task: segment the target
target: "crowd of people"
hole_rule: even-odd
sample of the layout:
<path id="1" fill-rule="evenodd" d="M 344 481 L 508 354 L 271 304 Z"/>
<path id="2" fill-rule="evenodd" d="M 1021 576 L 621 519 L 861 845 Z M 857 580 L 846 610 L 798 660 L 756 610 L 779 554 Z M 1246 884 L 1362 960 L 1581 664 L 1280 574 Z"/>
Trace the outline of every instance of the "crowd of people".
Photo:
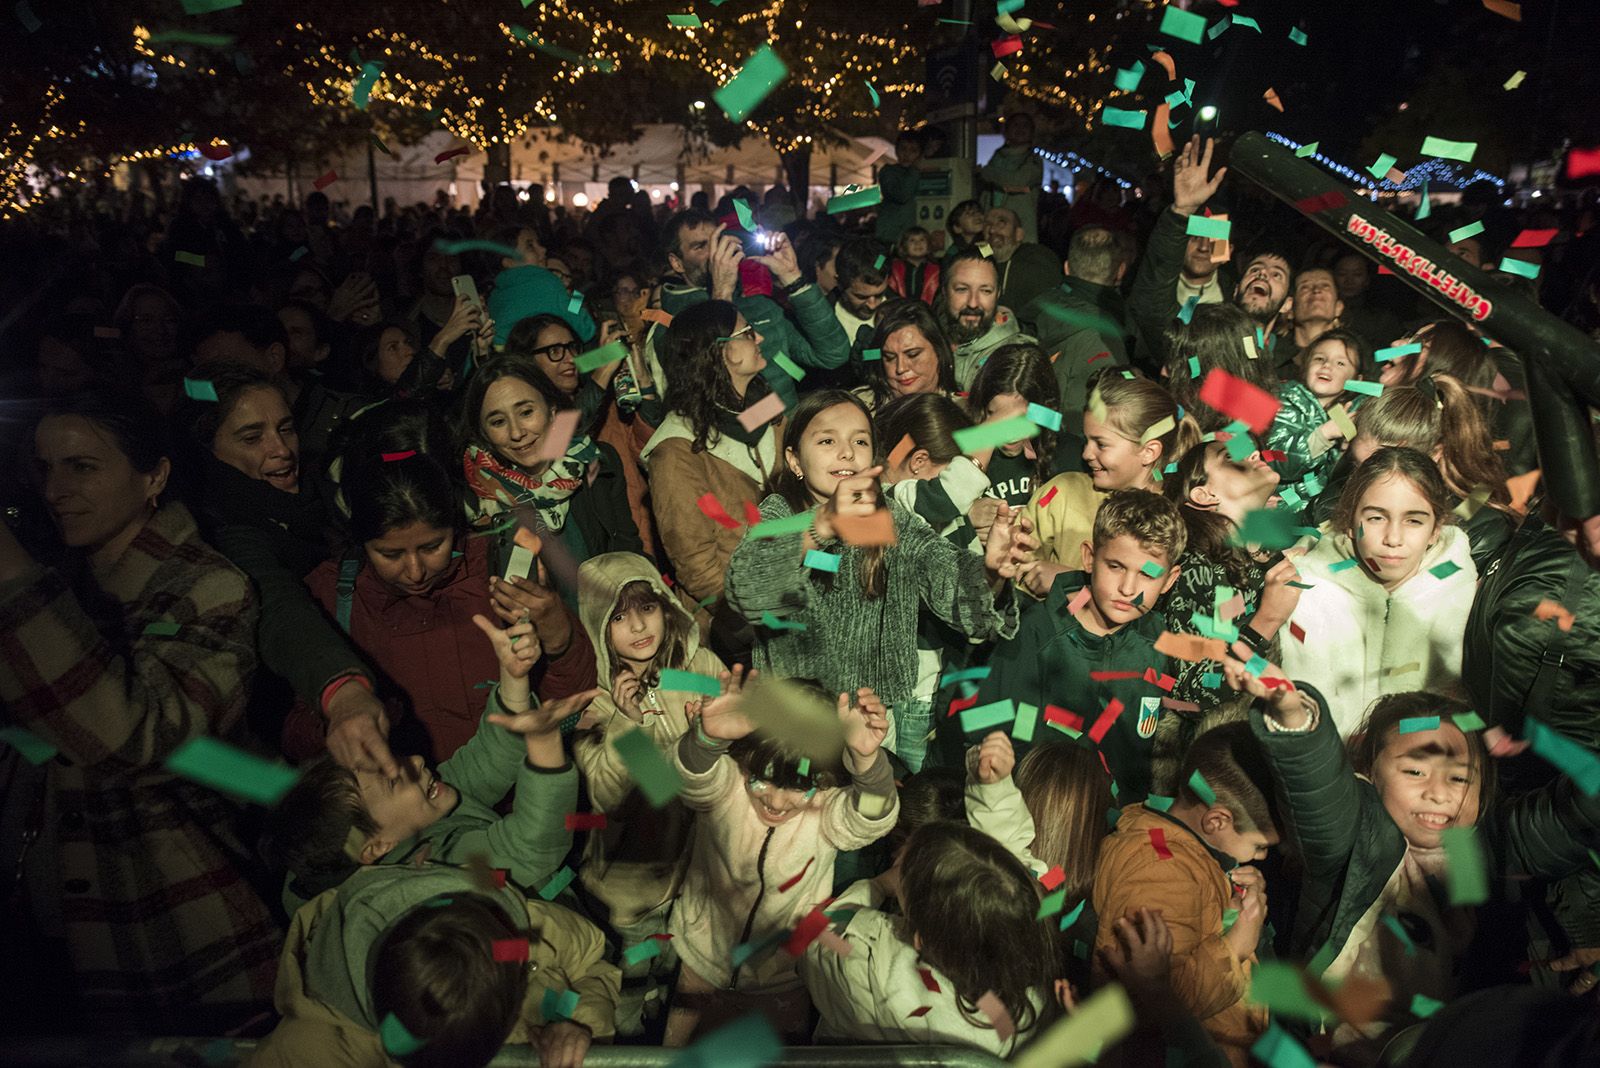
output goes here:
<path id="1" fill-rule="evenodd" d="M 783 188 L 657 208 L 625 178 L 581 216 L 497 187 L 476 208 L 234 201 L 192 176 L 169 208 L 149 196 L 53 205 L 10 233 L 0 548 L 0 804 L 7 1035 L 153 1034 L 255 1038 L 261 1065 L 484 1065 L 506 1043 L 532 1043 L 548 1068 L 577 1068 L 594 1043 L 934 1043 L 1126 1064 L 1293 1064 L 1288 1043 L 1336 1065 L 1600 1061 L 1600 575 L 1580 523 L 1545 499 L 1520 358 L 1227 176 L 1210 142 L 1192 141 L 1136 193 L 1100 177 L 1066 200 L 1041 194 L 1030 121 L 1016 117 L 976 200 L 929 232 L 905 208 L 922 153 L 904 136 L 878 215 L 808 218 Z M 1594 210 L 1518 212 L 1472 188 L 1424 224 L 1443 234 L 1482 222 L 1452 253 L 1491 266 L 1523 231 L 1554 231 L 1538 278 L 1504 277 L 1580 328 L 1600 327 Z M 1072 1031 L 1094 1002 L 1127 997 L 1132 1024 Z M 1234 220 L 1228 243 L 1190 224 L 1215 209 Z"/>

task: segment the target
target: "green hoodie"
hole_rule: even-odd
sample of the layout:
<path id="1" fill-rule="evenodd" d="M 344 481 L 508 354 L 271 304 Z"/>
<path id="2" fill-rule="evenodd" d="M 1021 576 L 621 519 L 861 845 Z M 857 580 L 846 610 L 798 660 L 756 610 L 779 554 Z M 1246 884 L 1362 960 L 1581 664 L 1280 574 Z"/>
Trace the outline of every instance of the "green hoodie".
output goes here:
<path id="1" fill-rule="evenodd" d="M 274 1001 L 283 1020 L 260 1045 L 250 1063 L 256 1066 L 300 1066 L 389 1065 L 381 1045 L 369 981 L 376 949 L 388 930 L 422 903 L 443 896 L 472 893 L 484 896 L 471 875 L 458 868 L 430 865 L 419 867 L 374 867 L 358 872 L 337 888 L 320 894 L 294 916 L 281 957 Z M 526 899 L 508 884 L 491 897 L 520 932 L 535 933 L 529 991 L 508 1042 L 528 1042 L 529 1024 L 537 1024 L 544 992 L 572 990 L 580 997 L 571 1018 L 602 1038 L 612 1034 L 620 972 L 603 961 L 604 943 L 594 926 L 561 906 Z"/>
<path id="2" fill-rule="evenodd" d="M 1116 799 L 1121 806 L 1141 802 L 1150 791 L 1152 742 L 1166 691 L 1143 678 L 1147 669 L 1153 669 L 1158 679 L 1170 673 L 1169 659 L 1152 646 L 1165 629 L 1164 617 L 1155 610 L 1105 636 L 1090 634 L 1067 608 L 1073 596 L 1086 585 L 1087 573 L 1075 571 L 1059 575 L 1045 600 L 1025 607 L 1016 639 L 999 644 L 977 695 L 978 705 L 1009 699 L 1034 705 L 1042 716 L 1036 727 L 1035 739 L 1050 738 L 1052 729 L 1042 720 L 1047 706 L 1063 708 L 1082 718 L 1085 735 L 1114 698 L 1123 707 L 1098 747 L 1114 779 Z M 1091 674 L 1135 672 L 1132 678 L 1094 679 Z"/>

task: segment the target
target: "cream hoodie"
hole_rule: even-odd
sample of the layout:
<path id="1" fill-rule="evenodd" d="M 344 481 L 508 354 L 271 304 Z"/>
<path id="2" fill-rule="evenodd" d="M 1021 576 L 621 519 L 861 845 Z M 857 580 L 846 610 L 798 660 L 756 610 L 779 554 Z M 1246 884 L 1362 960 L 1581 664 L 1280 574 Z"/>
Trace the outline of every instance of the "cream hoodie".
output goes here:
<path id="1" fill-rule="evenodd" d="M 1422 690 L 1452 696 L 1459 691 L 1464 630 L 1478 580 L 1467 536 L 1459 527 L 1446 526 L 1426 553 L 1418 572 L 1390 593 L 1358 564 L 1334 572 L 1329 568 L 1353 559 L 1353 543 L 1347 535 L 1327 533 L 1299 562 L 1300 580 L 1312 587 L 1303 591 L 1290 622 L 1304 632 L 1303 641 L 1286 632 L 1282 641 L 1281 666 L 1288 677 L 1312 684 L 1325 698 L 1341 737 L 1348 737 L 1361 724 L 1371 704 L 1383 694 Z M 1442 579 L 1432 573 L 1432 569 L 1449 562 L 1460 568 Z"/>

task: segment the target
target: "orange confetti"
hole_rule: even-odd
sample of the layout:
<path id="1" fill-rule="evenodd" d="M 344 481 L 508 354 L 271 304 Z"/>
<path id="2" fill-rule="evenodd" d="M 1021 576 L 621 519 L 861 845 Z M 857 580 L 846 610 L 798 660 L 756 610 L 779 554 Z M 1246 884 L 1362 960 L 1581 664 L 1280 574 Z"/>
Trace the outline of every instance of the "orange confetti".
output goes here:
<path id="1" fill-rule="evenodd" d="M 640 314 L 641 319 L 648 322 L 657 323 L 664 327 L 670 327 L 674 316 L 659 308 L 646 308 Z"/>
<path id="2" fill-rule="evenodd" d="M 519 526 L 515 531 L 513 540 L 516 545 L 537 556 L 542 550 L 542 540 L 536 534 L 524 527 Z"/>
<path id="3" fill-rule="evenodd" d="M 1511 477 L 1505 481 L 1510 494 L 1510 508 L 1519 514 L 1526 514 L 1527 506 L 1541 477 L 1542 469 L 1535 469 L 1524 474 Z"/>
<path id="4" fill-rule="evenodd" d="M 1570 631 L 1575 621 L 1575 615 L 1564 606 L 1556 602 L 1548 600 L 1542 600 L 1536 607 L 1533 613 L 1534 617 L 1540 621 L 1555 619 L 1560 630 L 1564 632 Z"/>
<path id="5" fill-rule="evenodd" d="M 915 444 L 910 434 L 905 434 L 887 457 L 887 466 L 890 470 L 900 467 L 915 449 Z"/>
<path id="6" fill-rule="evenodd" d="M 862 517 L 838 515 L 833 518 L 834 528 L 840 539 L 848 544 L 864 547 L 893 545 L 897 543 L 892 514 L 886 509 L 880 509 L 867 516 Z"/>
<path id="7" fill-rule="evenodd" d="M 1264 91 L 1263 97 L 1267 104 L 1282 113 L 1285 109 L 1275 89 L 1270 87 Z"/>
<path id="8" fill-rule="evenodd" d="M 1221 661 L 1226 658 L 1226 647 L 1224 641 L 1194 635 L 1163 632 L 1154 643 L 1154 649 L 1158 652 L 1176 659 L 1194 662 L 1210 660 Z"/>
<path id="9" fill-rule="evenodd" d="M 1491 12 L 1502 16 L 1514 21 L 1521 22 L 1521 4 L 1512 2 L 1508 0 L 1483 0 L 1483 6 Z"/>

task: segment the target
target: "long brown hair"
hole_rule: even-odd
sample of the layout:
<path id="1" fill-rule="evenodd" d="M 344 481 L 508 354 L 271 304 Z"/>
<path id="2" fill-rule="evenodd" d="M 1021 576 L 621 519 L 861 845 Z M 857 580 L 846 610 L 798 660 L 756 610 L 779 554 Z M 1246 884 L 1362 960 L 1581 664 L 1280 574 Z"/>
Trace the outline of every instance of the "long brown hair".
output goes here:
<path id="1" fill-rule="evenodd" d="M 975 1007 L 979 998 L 991 991 L 1007 1010 L 1019 1034 L 1042 1021 L 1033 999 L 1037 997 L 1051 1012 L 1054 981 L 1061 973 L 1059 952 L 1051 927 L 1038 921 L 1039 883 L 1005 847 L 981 832 L 957 822 L 935 822 L 924 825 L 911 835 L 902 858 L 902 899 L 909 932 L 920 941 L 919 955 L 954 984 L 958 1009 L 971 1025 L 988 1026 Z"/>
<path id="2" fill-rule="evenodd" d="M 1436 526 L 1447 525 L 1453 518 L 1448 491 L 1438 468 L 1427 455 L 1409 447 L 1386 447 L 1378 450 L 1356 469 L 1345 485 L 1332 517 L 1333 528 L 1354 536 L 1361 499 L 1372 486 L 1393 474 L 1406 480 L 1425 498 L 1434 512 Z"/>
<path id="3" fill-rule="evenodd" d="M 1061 406 L 1060 387 L 1049 359 L 1034 342 L 1011 342 L 995 350 L 980 369 L 972 383 L 967 403 L 968 412 L 976 423 L 985 420 L 988 406 L 996 397 L 1016 393 L 1030 403 L 1058 412 Z M 1041 486 L 1053 476 L 1057 434 L 1051 429 L 1042 426 L 1033 443 L 1035 454 L 1034 486 Z"/>
<path id="4" fill-rule="evenodd" d="M 1033 820 L 1036 835 L 1029 851 L 1045 864 L 1062 868 L 1069 900 L 1080 900 L 1090 893 L 1101 843 L 1107 832 L 1106 813 L 1113 808 L 1111 780 L 1091 749 L 1075 744 L 1046 744 L 1033 746 L 1015 768 L 1014 781 Z"/>
<path id="5" fill-rule="evenodd" d="M 934 463 L 946 464 L 962 453 L 954 438 L 955 431 L 971 427 L 974 421 L 957 402 L 941 393 L 920 393 L 899 397 L 876 409 L 874 424 L 879 440 L 889 444 L 890 452 L 907 436 L 912 440 L 913 448 L 926 450 Z"/>
<path id="6" fill-rule="evenodd" d="M 1208 372 L 1217 368 L 1269 392 L 1276 388 L 1277 382 L 1270 360 L 1263 358 L 1251 359 L 1245 351 L 1244 338 L 1258 338 L 1256 322 L 1233 304 L 1214 303 L 1195 306 L 1190 323 L 1170 326 L 1167 332 L 1170 355 L 1166 366 L 1168 387 L 1176 401 L 1192 414 L 1203 431 L 1213 432 L 1226 426 L 1232 420 L 1199 400 L 1200 386 Z M 1191 373 L 1191 357 L 1197 362 L 1198 373 Z"/>
<path id="7" fill-rule="evenodd" d="M 1460 498 L 1468 498 L 1477 487 L 1489 487 L 1488 505 L 1505 512 L 1510 510 L 1510 495 L 1506 485 L 1507 473 L 1493 446 L 1492 434 L 1477 403 L 1461 382 L 1451 376 L 1441 374 L 1423 378 L 1413 384 L 1389 387 L 1378 397 L 1357 409 L 1355 421 L 1358 431 L 1386 444 L 1404 445 L 1429 454 L 1439 450 L 1438 468 L 1450 492 Z"/>
<path id="8" fill-rule="evenodd" d="M 1162 484 L 1163 494 L 1178 508 L 1187 532 L 1186 550 L 1222 567 L 1228 584 L 1241 589 L 1254 585 L 1249 579 L 1253 562 L 1248 551 L 1234 542 L 1238 528 L 1227 515 L 1195 505 L 1190 498 L 1192 490 L 1207 483 L 1206 462 L 1213 449 L 1225 452 L 1226 444 L 1211 441 L 1188 450 L 1177 461 L 1176 470 L 1165 477 Z"/>
<path id="9" fill-rule="evenodd" d="M 730 301 L 710 300 L 692 306 L 677 314 L 666 332 L 661 355 L 663 364 L 670 369 L 664 401 L 669 411 L 679 414 L 689 423 L 694 436 L 692 447 L 697 453 L 707 448 L 716 429 L 718 409 L 738 410 L 744 406 L 735 391 L 724 358 L 724 350 L 735 329 L 739 311 Z"/>
<path id="10" fill-rule="evenodd" d="M 784 428 L 779 469 L 770 484 L 769 491 L 782 497 L 797 514 L 818 507 L 802 479 L 792 471 L 786 460 L 789 450 L 799 454 L 804 434 L 810 422 L 822 412 L 837 405 L 852 405 L 863 414 L 872 443 L 872 461 L 874 465 L 882 460 L 877 436 L 870 414 L 862 401 L 850 392 L 838 389 L 824 389 L 805 394 L 790 414 Z M 885 547 L 881 546 L 859 547 L 861 563 L 858 573 L 862 595 L 870 599 L 883 596 L 887 583 Z M 824 575 L 821 581 L 831 585 L 832 576 Z M 881 502 L 883 492 L 880 484 L 878 491 Z"/>
<path id="11" fill-rule="evenodd" d="M 616 603 L 605 620 L 607 628 L 605 640 L 610 641 L 609 626 L 612 619 L 620 613 L 653 605 L 662 613 L 664 626 L 663 638 L 640 680 L 642 686 L 652 688 L 658 685 L 661 671 L 667 669 L 682 669 L 686 663 L 689 632 L 692 624 L 678 606 L 665 600 L 649 582 L 641 579 L 629 582 L 619 591 Z M 610 658 L 614 674 L 618 655 L 613 649 Z M 603 686 L 612 680 L 601 680 Z"/>

